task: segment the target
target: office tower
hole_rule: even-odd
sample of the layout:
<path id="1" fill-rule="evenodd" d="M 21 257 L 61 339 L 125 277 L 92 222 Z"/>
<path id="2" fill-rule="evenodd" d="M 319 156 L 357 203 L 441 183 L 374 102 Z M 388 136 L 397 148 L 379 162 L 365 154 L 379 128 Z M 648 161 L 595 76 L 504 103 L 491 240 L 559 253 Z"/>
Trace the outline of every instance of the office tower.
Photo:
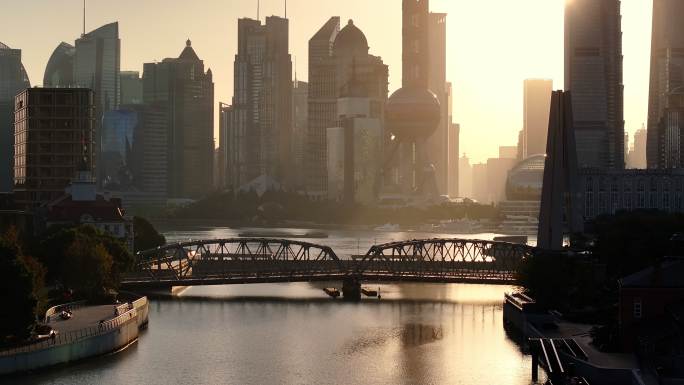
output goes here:
<path id="1" fill-rule="evenodd" d="M 517 159 L 517 146 L 499 146 L 499 158 L 506 159 Z"/>
<path id="2" fill-rule="evenodd" d="M 14 109 L 14 97 L 23 89 L 30 87 L 29 80 L 21 61 L 21 50 L 17 49 L 12 49 L 0 42 L 0 192 L 8 192 L 12 190 L 13 181 L 12 166 L 14 146 L 14 117 L 13 113 Z"/>
<path id="3" fill-rule="evenodd" d="M 292 89 L 292 64 L 289 52 L 289 19 L 272 16 L 267 18 L 264 25 L 261 21 L 244 18 L 238 21 L 238 50 L 234 64 L 234 88 L 233 105 L 235 120 L 236 139 L 240 148 L 237 163 L 236 186 L 242 186 L 261 176 L 273 178 L 283 185 L 288 185 L 292 171 L 290 153 L 290 142 L 292 131 Z"/>
<path id="4" fill-rule="evenodd" d="M 316 33 L 309 41 L 309 83 L 308 106 L 308 120 L 305 151 L 306 190 L 308 194 L 321 197 L 326 195 L 328 186 L 326 173 L 327 161 L 327 148 L 326 131 L 328 127 L 333 127 L 337 116 L 337 91 L 334 83 L 336 66 L 332 59 L 333 53 L 333 45 L 340 30 L 340 17 L 331 17 Z"/>
<path id="5" fill-rule="evenodd" d="M 223 103 L 219 103 L 219 162 L 220 188 L 235 191 L 242 186 L 238 184 L 239 170 L 238 165 L 243 156 L 241 152 L 243 150 L 238 139 L 238 131 L 236 130 L 235 109 L 233 106 Z"/>
<path id="6" fill-rule="evenodd" d="M 487 163 L 477 163 L 472 165 L 472 194 L 471 198 L 479 202 L 484 204 L 488 204 L 493 203 L 489 191 L 488 182 Z"/>
<path id="7" fill-rule="evenodd" d="M 145 63 L 143 75 L 143 101 L 146 106 L 145 131 L 150 130 L 150 140 L 157 146 L 166 143 L 167 158 L 165 174 L 154 179 L 159 182 L 165 177 L 167 181 L 166 191 L 168 198 L 199 198 L 211 192 L 213 183 L 213 161 L 214 151 L 213 128 L 214 87 L 210 68 L 205 72 L 203 61 L 199 58 L 188 40 L 185 47 L 178 58 L 168 58 L 158 63 Z M 155 147 L 155 162 L 148 167 L 158 171 L 163 158 Z M 145 153 L 150 145 L 145 141 Z M 160 186 L 154 186 L 154 190 L 159 190 Z"/>
<path id="8" fill-rule="evenodd" d="M 574 127 L 577 149 L 577 155 L 580 167 L 593 167 L 623 169 L 624 165 L 623 137 L 624 133 L 623 105 L 621 20 L 619 0 L 575 0 L 566 2 L 565 19 L 565 89 L 572 92 L 572 100 L 574 115 Z"/>
<path id="9" fill-rule="evenodd" d="M 122 106 L 127 105 L 142 104 L 142 80 L 138 71 L 120 71 L 120 103 Z"/>
<path id="10" fill-rule="evenodd" d="M 339 18 L 333 18 L 309 41 L 310 57 L 314 64 L 310 64 L 309 102 L 307 138 L 305 161 L 309 167 L 307 178 L 307 192 L 313 195 L 333 197 L 337 193 L 328 191 L 327 158 L 327 143 L 326 134 L 328 128 L 339 127 L 343 116 L 339 108 L 345 107 L 350 111 L 358 108 L 362 117 L 376 120 L 382 125 L 384 108 L 388 92 L 388 68 L 379 57 L 370 54 L 367 40 L 362 31 L 350 19 L 346 26 L 335 35 L 333 44 L 326 49 L 324 41 L 338 28 Z M 340 100 L 345 99 L 350 103 L 357 103 L 356 107 L 346 107 Z M 346 195 L 348 199 L 353 195 L 348 188 Z M 369 172 L 381 172 L 377 169 Z"/>
<path id="11" fill-rule="evenodd" d="M 553 82 L 549 79 L 526 79 L 524 82 L 523 127 L 522 136 L 522 160 L 531 156 L 545 153 L 548 127 L 548 120 Z"/>
<path id="12" fill-rule="evenodd" d="M 428 89 L 429 79 L 429 0 L 402 0 L 402 88 L 393 93 L 387 103 L 386 112 L 387 129 L 394 137 L 388 147 L 389 154 L 397 152 L 399 156 L 397 186 L 405 193 L 415 193 L 423 198 L 431 199 L 438 194 L 434 167 L 429 163 L 427 140 L 436 130 L 442 117 L 439 99 Z"/>
<path id="13" fill-rule="evenodd" d="M 118 23 L 114 22 L 103 26 L 93 31 L 84 34 L 75 41 L 74 70 L 73 82 L 75 86 L 93 89 L 95 97 L 95 134 L 96 150 L 94 154 L 96 158 L 100 156 L 99 150 L 101 146 L 101 123 L 103 114 L 107 111 L 118 108 L 120 101 L 120 84 L 119 80 L 120 70 L 120 41 L 118 31 Z M 99 186 L 103 182 L 97 169 L 96 174 Z"/>
<path id="14" fill-rule="evenodd" d="M 134 168 L 134 160 L 133 156 L 134 140 L 139 134 L 143 118 L 141 109 L 123 108 L 105 112 L 103 117 L 101 141 L 101 157 L 98 161 L 100 165 L 99 169 L 102 173 L 101 177 L 104 188 L 108 190 L 121 191 L 130 190 L 133 186 Z"/>
<path id="15" fill-rule="evenodd" d="M 643 169 L 647 168 L 647 161 L 646 157 L 647 147 L 647 130 L 643 127 L 635 132 L 633 142 L 631 148 L 629 157 L 630 161 L 629 167 L 636 169 Z"/>
<path id="16" fill-rule="evenodd" d="M 163 100 L 146 102 L 142 110 L 142 129 L 137 131 L 134 141 L 134 152 L 135 156 L 133 174 L 135 186 L 141 191 L 160 202 L 165 202 L 170 195 L 169 191 L 170 179 L 170 161 L 173 156 L 170 149 L 171 139 L 170 134 L 173 121 L 170 122 L 169 113 L 173 108 L 169 106 L 168 100 Z M 150 96 L 147 100 L 155 100 Z"/>
<path id="17" fill-rule="evenodd" d="M 439 195 L 449 195 L 449 174 L 448 170 L 449 158 L 449 132 L 450 118 L 449 109 L 451 89 L 446 80 L 446 23 L 447 13 L 429 13 L 428 20 L 429 61 L 428 78 L 428 89 L 436 95 L 441 107 L 440 121 L 436 131 L 432 134 L 427 143 L 428 149 L 427 154 L 428 160 L 435 168 L 435 174 Z"/>
<path id="18" fill-rule="evenodd" d="M 460 183 L 459 167 L 460 125 L 456 123 L 450 122 L 449 127 L 448 150 L 448 176 L 449 188 L 448 195 L 454 198 L 459 196 L 459 181 Z"/>
<path id="19" fill-rule="evenodd" d="M 459 186 L 458 196 L 465 198 L 473 198 L 473 172 L 471 164 L 469 159 L 465 153 L 459 158 L 458 169 L 458 174 Z"/>
<path id="20" fill-rule="evenodd" d="M 65 42 L 61 42 L 54 50 L 46 66 L 43 81 L 43 87 L 51 87 L 55 88 L 66 87 L 74 86 L 74 67 L 75 47 Z"/>
<path id="21" fill-rule="evenodd" d="M 292 185 L 295 190 L 301 191 L 305 190 L 306 184 L 306 175 L 301 170 L 305 170 L 305 153 L 308 117 L 308 83 L 297 80 L 295 75 L 295 81 L 293 82 L 292 99 L 292 105 L 293 129 L 291 147 L 292 160 L 294 169 L 301 171 L 293 174 Z"/>
<path id="22" fill-rule="evenodd" d="M 61 196 L 65 188 L 76 175 L 77 170 L 85 168 L 91 171 L 96 163 L 93 155 L 94 145 L 94 94 L 92 90 L 80 88 L 28 88 L 15 97 L 15 128 L 14 185 L 15 199 L 18 205 L 31 208 L 49 202 Z"/>
<path id="23" fill-rule="evenodd" d="M 684 132 L 684 89 L 678 88 L 668 92 L 666 96 L 665 106 L 661 111 L 660 115 L 661 119 L 656 127 L 659 133 L 658 138 L 658 168 L 668 169 L 679 168 L 684 168 L 684 141 L 681 139 Z"/>
<path id="24" fill-rule="evenodd" d="M 678 103 L 678 97 L 671 98 L 671 94 L 679 94 L 684 83 L 684 26 L 682 22 L 684 15 L 684 2 L 677 0 L 653 0 L 653 8 L 649 105 L 647 130 L 647 158 L 648 168 L 665 168 L 682 167 L 672 163 L 673 150 L 679 146 L 674 141 L 679 142 L 679 134 L 674 134 L 673 122 L 666 119 L 665 109 L 676 110 L 678 106 L 670 105 L 670 101 Z M 681 158 L 680 154 L 674 156 Z"/>

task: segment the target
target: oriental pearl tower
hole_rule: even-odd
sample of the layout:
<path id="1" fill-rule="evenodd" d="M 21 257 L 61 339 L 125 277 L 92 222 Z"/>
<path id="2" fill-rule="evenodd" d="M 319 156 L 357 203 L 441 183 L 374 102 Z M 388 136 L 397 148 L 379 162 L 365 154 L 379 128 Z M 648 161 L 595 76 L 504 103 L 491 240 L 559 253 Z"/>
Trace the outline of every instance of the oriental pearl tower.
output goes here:
<path id="1" fill-rule="evenodd" d="M 416 194 L 422 198 L 428 198 L 437 196 L 437 189 L 434 166 L 428 162 L 426 141 L 436 129 L 440 120 L 440 104 L 435 94 L 428 89 L 429 54 L 428 33 L 429 0 L 403 0 L 402 59 L 402 88 L 393 93 L 386 104 L 386 127 L 393 138 L 390 151 L 394 154 L 399 150 L 401 160 L 399 166 L 399 183 L 403 192 Z"/>

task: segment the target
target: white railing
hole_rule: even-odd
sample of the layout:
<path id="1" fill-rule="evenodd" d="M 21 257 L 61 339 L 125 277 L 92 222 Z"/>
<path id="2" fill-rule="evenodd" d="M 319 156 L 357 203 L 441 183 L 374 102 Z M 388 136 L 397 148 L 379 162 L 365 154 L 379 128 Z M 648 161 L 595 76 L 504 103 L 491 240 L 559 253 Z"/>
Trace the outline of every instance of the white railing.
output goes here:
<path id="1" fill-rule="evenodd" d="M 46 338 L 36 343 L 4 350 L 0 350 L 0 356 L 7 356 L 22 353 L 26 353 L 49 348 L 56 346 L 73 343 L 82 340 L 92 337 L 108 333 L 113 330 L 117 329 L 129 322 L 137 322 L 137 312 L 134 307 L 112 319 L 102 322 L 96 326 L 88 327 L 66 333 L 56 333 L 54 337 Z M 126 308 L 131 305 L 125 304 Z"/>
<path id="2" fill-rule="evenodd" d="M 50 308 L 46 311 L 44 320 L 45 324 L 50 322 L 52 316 L 64 310 L 73 310 L 82 307 L 86 305 L 86 301 L 77 301 L 69 303 L 57 305 Z"/>

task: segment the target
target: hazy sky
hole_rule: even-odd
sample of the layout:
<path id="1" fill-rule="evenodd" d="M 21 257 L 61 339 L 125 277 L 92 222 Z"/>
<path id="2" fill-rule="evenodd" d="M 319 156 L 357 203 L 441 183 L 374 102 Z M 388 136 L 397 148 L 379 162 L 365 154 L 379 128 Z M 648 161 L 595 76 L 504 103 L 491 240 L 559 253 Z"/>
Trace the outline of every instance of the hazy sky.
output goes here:
<path id="1" fill-rule="evenodd" d="M 563 88 L 563 0 L 431 0 L 431 11 L 448 13 L 448 68 L 447 77 L 453 84 L 454 120 L 461 124 L 461 150 L 478 162 L 497 155 L 499 145 L 515 145 L 522 125 L 522 87 L 524 78 L 552 78 L 556 89 Z M 233 61 L 237 44 L 237 17 L 256 17 L 257 0 L 88 0 L 87 31 L 113 21 L 119 21 L 122 44 L 122 70 L 142 70 L 142 63 L 178 56 L 189 37 L 198 54 L 213 71 L 216 88 L 216 100 L 230 103 L 233 89 Z M 401 86 L 401 0 L 288 0 L 288 15 L 290 22 L 290 50 L 297 63 L 297 75 L 300 80 L 307 80 L 307 41 L 331 15 L 341 16 L 343 26 L 350 17 L 366 33 L 372 54 L 380 56 L 390 67 L 390 93 Z M 22 49 L 23 61 L 33 85 L 41 84 L 46 63 L 54 48 L 62 41 L 72 43 L 82 31 L 82 0 L 0 0 L 0 41 L 14 48 Z M 632 133 L 646 121 L 652 0 L 622 0 L 626 130 Z M 261 0 L 261 16 L 284 14 L 284 0 Z"/>

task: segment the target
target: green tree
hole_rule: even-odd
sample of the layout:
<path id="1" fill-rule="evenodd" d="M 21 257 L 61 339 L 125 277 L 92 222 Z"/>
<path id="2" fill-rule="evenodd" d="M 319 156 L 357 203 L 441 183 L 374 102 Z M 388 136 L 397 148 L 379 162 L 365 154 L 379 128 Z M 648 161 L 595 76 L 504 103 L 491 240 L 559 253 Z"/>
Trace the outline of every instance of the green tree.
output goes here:
<path id="1" fill-rule="evenodd" d="M 68 252 L 75 243 L 93 248 L 99 245 L 104 249 L 111 260 L 111 267 L 100 267 L 87 265 L 91 268 L 99 270 L 104 269 L 110 275 L 106 281 L 106 289 L 116 289 L 121 279 L 121 275 L 130 269 L 134 263 L 134 257 L 120 241 L 112 236 L 97 229 L 92 226 L 84 225 L 77 227 L 64 227 L 50 228 L 36 249 L 36 254 L 39 259 L 48 268 L 48 282 L 59 282 L 70 288 L 77 288 L 71 284 L 82 285 L 74 280 L 69 280 L 71 269 L 64 261 L 69 257 Z"/>
<path id="2" fill-rule="evenodd" d="M 141 217 L 134 217 L 134 225 L 135 237 L 134 242 L 135 252 L 152 249 L 166 244 L 166 240 L 164 236 L 158 232 L 150 222 Z"/>
<path id="3" fill-rule="evenodd" d="M 113 268 L 113 259 L 103 244 L 91 239 L 78 238 L 73 241 L 65 251 L 62 272 L 63 285 L 73 289 L 82 296 L 88 299 L 97 299 L 104 298 L 107 294 L 108 290 L 115 285 L 112 272 Z"/>
<path id="4" fill-rule="evenodd" d="M 7 338 L 11 336 L 20 339 L 27 337 L 35 320 L 35 312 L 38 302 L 34 285 L 35 276 L 19 254 L 19 246 L 1 238 L 0 243 L 0 272 L 2 272 L 2 279 L 0 279 L 0 291 L 2 298 L 2 306 L 0 306 L 0 336 Z"/>

